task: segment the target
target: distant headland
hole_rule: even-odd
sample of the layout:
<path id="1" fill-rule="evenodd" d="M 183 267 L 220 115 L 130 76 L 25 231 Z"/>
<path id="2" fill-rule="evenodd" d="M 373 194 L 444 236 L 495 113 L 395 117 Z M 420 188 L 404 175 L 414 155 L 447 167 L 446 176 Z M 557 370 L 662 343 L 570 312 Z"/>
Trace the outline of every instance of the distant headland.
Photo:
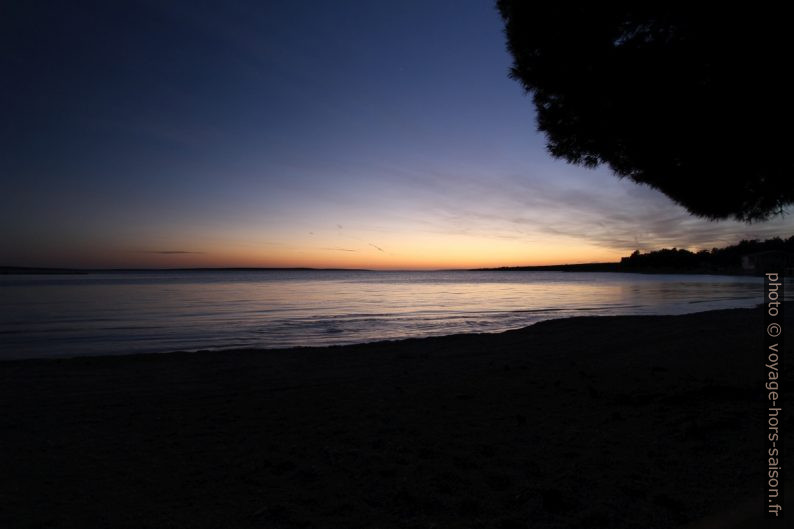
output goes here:
<path id="1" fill-rule="evenodd" d="M 539 266 L 524 266 L 474 269 L 478 271 L 552 271 L 575 272 L 617 272 L 711 274 L 750 275 L 757 275 L 770 268 L 778 268 L 785 272 L 794 268 L 794 236 L 787 239 L 777 237 L 763 241 L 753 240 L 744 240 L 734 245 L 695 252 L 679 248 L 664 249 L 643 253 L 636 251 L 618 262 L 571 264 Z"/>

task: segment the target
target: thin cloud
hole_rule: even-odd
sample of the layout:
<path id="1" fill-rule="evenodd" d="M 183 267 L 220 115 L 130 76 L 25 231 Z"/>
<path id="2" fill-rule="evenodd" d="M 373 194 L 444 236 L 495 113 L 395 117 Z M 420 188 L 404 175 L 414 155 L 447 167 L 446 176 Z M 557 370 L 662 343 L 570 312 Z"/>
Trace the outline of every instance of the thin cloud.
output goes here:
<path id="1" fill-rule="evenodd" d="M 354 249 L 342 248 L 321 248 L 322 250 L 333 251 L 339 251 L 352 252 L 356 252 L 359 250 Z"/>
<path id="2" fill-rule="evenodd" d="M 645 251 L 667 247 L 698 249 L 727 246 L 743 239 L 761 239 L 777 236 L 787 236 L 794 232 L 794 223 L 791 217 L 777 217 L 763 223 L 745 224 L 734 220 L 714 221 L 694 217 L 658 191 L 617 178 L 604 171 L 599 174 L 592 172 L 553 173 L 533 175 L 505 175 L 492 182 L 481 182 L 474 178 L 447 175 L 440 177 L 436 184 L 457 180 L 458 185 L 435 189 L 415 201 L 424 205 L 416 217 L 424 227 L 424 231 L 499 239 L 513 239 L 532 243 L 534 239 L 548 236 L 573 240 L 627 253 L 637 249 Z"/>
<path id="3" fill-rule="evenodd" d="M 194 251 L 174 250 L 152 250 L 148 251 L 143 251 L 139 253 L 166 255 L 172 255 L 193 254 L 203 254 L 207 252 Z"/>
<path id="4" fill-rule="evenodd" d="M 368 243 L 369 245 L 377 249 L 378 251 L 383 252 L 384 252 L 384 250 L 378 246 L 372 243 Z"/>

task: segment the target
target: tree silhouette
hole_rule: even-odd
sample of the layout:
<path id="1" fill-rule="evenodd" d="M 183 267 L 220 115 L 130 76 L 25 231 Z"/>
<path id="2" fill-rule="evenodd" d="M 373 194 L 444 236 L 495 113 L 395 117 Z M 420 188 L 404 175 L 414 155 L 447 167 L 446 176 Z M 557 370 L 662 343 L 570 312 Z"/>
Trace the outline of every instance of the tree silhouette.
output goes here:
<path id="1" fill-rule="evenodd" d="M 520 0 L 497 0 L 497 6 L 504 20 L 508 46 L 514 60 L 511 74 L 533 97 L 539 130 L 545 133 L 551 155 L 592 168 L 605 163 L 619 176 L 657 188 L 696 215 L 714 219 L 732 217 L 746 221 L 766 219 L 794 201 L 793 109 L 792 48 L 787 15 L 757 3 L 709 9 L 682 3 L 624 3 L 528 2 Z"/>

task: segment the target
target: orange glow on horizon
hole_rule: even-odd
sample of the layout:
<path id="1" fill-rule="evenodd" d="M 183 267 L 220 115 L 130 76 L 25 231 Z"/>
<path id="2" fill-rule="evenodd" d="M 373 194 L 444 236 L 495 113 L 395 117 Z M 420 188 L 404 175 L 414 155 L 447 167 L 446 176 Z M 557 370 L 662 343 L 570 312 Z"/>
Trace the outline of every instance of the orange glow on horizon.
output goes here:
<path id="1" fill-rule="evenodd" d="M 172 243 L 165 246 L 185 249 L 172 251 L 152 249 L 138 244 L 134 248 L 115 246 L 73 248 L 48 257 L 46 266 L 60 266 L 80 268 L 343 268 L 385 270 L 418 270 L 486 268 L 508 266 L 535 266 L 600 262 L 615 262 L 630 252 L 585 244 L 578 241 L 547 240 L 530 242 L 508 239 L 452 235 L 448 236 L 428 235 L 402 238 L 380 234 L 378 245 L 359 241 L 343 243 L 332 239 L 321 242 L 303 240 L 290 242 L 264 244 L 218 241 L 210 247 L 206 241 Z M 43 266 L 41 260 L 32 256 L 24 266 Z"/>

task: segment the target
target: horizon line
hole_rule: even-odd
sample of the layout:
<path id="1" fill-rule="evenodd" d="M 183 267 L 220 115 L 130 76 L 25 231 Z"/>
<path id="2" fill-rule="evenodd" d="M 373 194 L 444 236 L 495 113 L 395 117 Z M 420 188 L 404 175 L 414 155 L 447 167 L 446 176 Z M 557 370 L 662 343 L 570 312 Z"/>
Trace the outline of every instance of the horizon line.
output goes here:
<path id="1" fill-rule="evenodd" d="M 480 271 L 561 267 L 571 267 L 597 265 L 608 265 L 619 264 L 619 261 L 613 262 L 568 263 L 544 265 L 527 265 L 462 268 L 386 268 L 382 269 L 362 268 L 318 267 L 69 267 L 11 266 L 0 266 L 0 273 L 8 273 L 12 271 L 26 272 L 53 273 L 79 273 L 102 272 L 146 272 L 169 271 L 344 271 L 367 272 L 390 271 Z"/>

